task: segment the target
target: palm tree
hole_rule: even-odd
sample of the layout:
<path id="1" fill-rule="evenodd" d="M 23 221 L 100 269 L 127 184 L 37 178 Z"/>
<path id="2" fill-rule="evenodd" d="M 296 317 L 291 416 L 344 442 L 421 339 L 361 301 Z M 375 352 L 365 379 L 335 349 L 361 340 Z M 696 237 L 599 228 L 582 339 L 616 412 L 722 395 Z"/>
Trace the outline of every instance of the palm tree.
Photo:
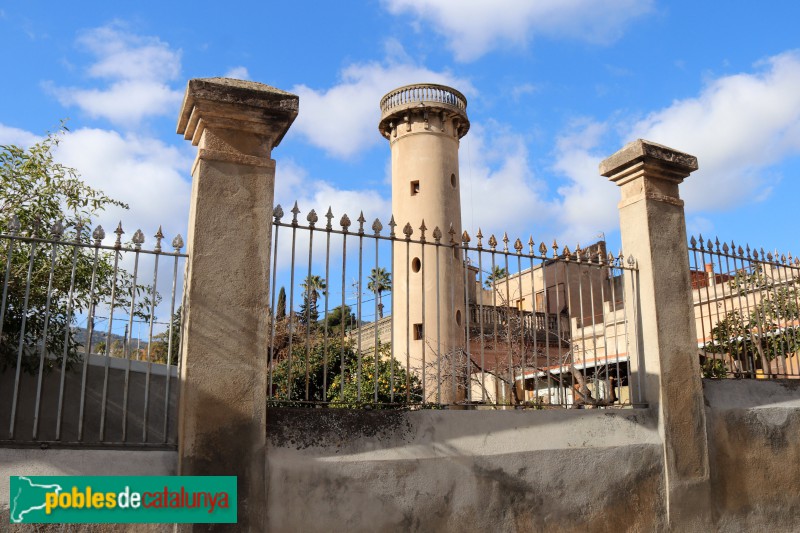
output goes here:
<path id="1" fill-rule="evenodd" d="M 378 303 L 377 307 L 378 307 L 379 318 L 383 318 L 383 307 L 381 295 L 383 291 L 391 291 L 391 274 L 381 267 L 377 267 L 372 269 L 371 273 L 368 278 L 367 289 L 376 294 Z"/>
<path id="2" fill-rule="evenodd" d="M 494 283 L 498 281 L 507 277 L 507 272 L 505 268 L 495 265 L 491 273 L 487 277 L 484 283 L 486 287 L 490 289 Z"/>
<path id="3" fill-rule="evenodd" d="M 301 310 L 301 321 L 315 322 L 318 318 L 317 301 L 321 295 L 325 295 L 327 287 L 324 279 L 316 275 L 308 275 L 301 285 L 304 291 L 304 301 Z"/>

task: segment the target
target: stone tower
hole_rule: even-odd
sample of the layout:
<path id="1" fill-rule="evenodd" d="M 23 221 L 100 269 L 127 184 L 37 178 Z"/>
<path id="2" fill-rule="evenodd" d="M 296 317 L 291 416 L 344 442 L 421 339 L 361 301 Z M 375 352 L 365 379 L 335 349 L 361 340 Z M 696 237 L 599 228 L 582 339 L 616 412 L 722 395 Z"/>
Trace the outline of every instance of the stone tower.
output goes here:
<path id="1" fill-rule="evenodd" d="M 438 227 L 442 234 L 440 246 L 398 242 L 394 244 L 393 340 L 395 357 L 423 378 L 426 401 L 448 403 L 463 398 L 463 386 L 454 386 L 456 379 L 462 384 L 465 365 L 461 354 L 464 347 L 466 313 L 464 291 L 465 284 L 463 250 L 451 246 L 452 241 L 460 244 L 462 234 L 458 153 L 460 138 L 466 134 L 470 125 L 466 112 L 467 101 L 461 93 L 449 87 L 432 84 L 415 84 L 393 90 L 382 98 L 379 131 L 390 142 L 392 158 L 392 209 L 398 238 L 403 239 L 405 225 L 410 223 L 415 241 L 421 239 L 423 222 L 425 242 L 434 243 L 434 230 Z M 441 381 L 441 397 L 436 385 Z"/>

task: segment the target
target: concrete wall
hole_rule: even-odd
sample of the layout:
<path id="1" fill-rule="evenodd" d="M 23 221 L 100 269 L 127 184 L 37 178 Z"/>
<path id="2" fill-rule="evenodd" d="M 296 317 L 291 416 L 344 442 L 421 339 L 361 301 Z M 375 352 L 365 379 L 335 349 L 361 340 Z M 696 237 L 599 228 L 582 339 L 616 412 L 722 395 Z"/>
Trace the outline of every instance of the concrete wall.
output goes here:
<path id="1" fill-rule="evenodd" d="M 174 446 L 177 440 L 176 406 L 179 390 L 176 367 L 170 367 L 169 406 L 165 413 L 166 365 L 152 363 L 148 396 L 147 444 L 159 444 L 164 442 L 164 418 L 168 416 L 167 443 Z M 106 358 L 90 354 L 86 381 L 83 443 L 100 443 L 100 424 L 103 401 L 103 390 Z M 122 442 L 122 418 L 127 360 L 113 357 L 108 360 L 110 366 L 107 392 L 105 442 Z M 128 389 L 127 443 L 142 443 L 145 393 L 147 385 L 147 363 L 131 360 Z M 82 375 L 83 367 L 79 364 L 66 372 L 64 391 L 61 442 L 77 442 L 80 413 Z M 56 441 L 56 432 L 61 373 L 58 368 L 43 375 L 38 441 Z M 38 375 L 21 373 L 15 430 L 15 440 L 23 442 L 32 441 Z M 0 376 L 0 402 L 9 407 L 0 410 L 0 440 L 7 439 L 15 376 L 14 369 L 6 369 Z"/>
<path id="2" fill-rule="evenodd" d="M 24 475 L 36 476 L 95 475 L 135 475 L 140 476 L 175 475 L 177 471 L 177 452 L 161 450 L 111 450 L 89 449 L 20 449 L 0 448 L 0 532 L 62 532 L 163 532 L 172 531 L 173 525 L 130 524 L 126 525 L 97 524 L 91 525 L 83 524 L 69 525 L 55 524 L 47 525 L 41 524 L 9 525 L 9 476 Z"/>
<path id="3" fill-rule="evenodd" d="M 663 529 L 663 462 L 656 424 L 645 410 L 607 411 L 594 410 L 512 411 L 352 411 L 333 409 L 272 409 L 268 411 L 268 518 L 271 531 L 484 531 L 610 531 L 657 531 Z"/>
<path id="4" fill-rule="evenodd" d="M 765 531 L 778 532 L 796 532 L 800 527 L 800 443 L 800 380 L 775 381 L 759 380 L 704 380 L 711 475 L 711 486 L 713 518 L 720 531 L 733 532 Z"/>

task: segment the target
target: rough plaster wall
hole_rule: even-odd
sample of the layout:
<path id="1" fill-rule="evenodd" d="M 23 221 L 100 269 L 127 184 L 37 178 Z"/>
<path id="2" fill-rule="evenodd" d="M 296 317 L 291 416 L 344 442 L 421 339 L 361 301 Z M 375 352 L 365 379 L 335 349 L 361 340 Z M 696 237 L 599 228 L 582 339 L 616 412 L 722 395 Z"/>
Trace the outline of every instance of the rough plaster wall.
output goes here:
<path id="1" fill-rule="evenodd" d="M 704 390 L 706 401 L 714 519 L 720 531 L 733 532 L 767 531 L 776 532 L 795 532 L 800 530 L 800 466 L 800 380 L 751 380 L 704 380 Z"/>
<path id="2" fill-rule="evenodd" d="M 268 412 L 268 503 L 270 528 L 275 531 L 528 531 L 656 531 L 663 528 L 662 457 L 655 425 L 645 411 L 447 412 L 360 412 L 341 410 L 273 409 Z"/>

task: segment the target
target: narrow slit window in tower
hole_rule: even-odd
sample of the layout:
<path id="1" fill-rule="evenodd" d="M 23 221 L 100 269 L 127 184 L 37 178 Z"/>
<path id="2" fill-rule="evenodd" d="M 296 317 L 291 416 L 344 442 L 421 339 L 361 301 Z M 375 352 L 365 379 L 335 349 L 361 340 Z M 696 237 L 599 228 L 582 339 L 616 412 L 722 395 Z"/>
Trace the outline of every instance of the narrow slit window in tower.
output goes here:
<path id="1" fill-rule="evenodd" d="M 416 180 L 411 182 L 411 195 L 413 196 L 417 195 L 420 191 L 420 185 L 418 180 Z"/>
<path id="2" fill-rule="evenodd" d="M 421 340 L 423 337 L 423 325 L 422 323 L 418 323 L 413 325 L 413 336 L 414 340 Z"/>

